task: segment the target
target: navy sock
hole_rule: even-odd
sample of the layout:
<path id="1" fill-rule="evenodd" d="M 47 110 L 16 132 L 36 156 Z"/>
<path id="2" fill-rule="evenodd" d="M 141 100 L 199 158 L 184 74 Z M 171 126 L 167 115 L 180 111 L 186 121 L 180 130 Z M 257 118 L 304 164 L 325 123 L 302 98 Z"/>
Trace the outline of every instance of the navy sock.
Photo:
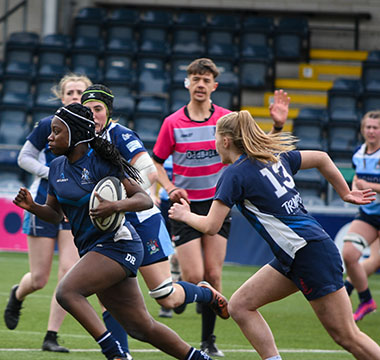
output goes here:
<path id="1" fill-rule="evenodd" d="M 347 280 L 345 280 L 344 285 L 349 296 L 351 295 L 354 288 L 354 287 L 351 282 L 350 282 Z"/>
<path id="2" fill-rule="evenodd" d="M 185 360 L 212 360 L 208 355 L 192 347 L 186 356 Z"/>
<path id="3" fill-rule="evenodd" d="M 109 331 L 106 331 L 105 333 L 101 335 L 97 340 L 96 338 L 96 342 L 101 346 L 102 352 L 107 358 L 111 358 L 117 356 L 123 357 L 126 355 L 125 354 L 121 347 L 119 343 L 112 335 Z"/>
<path id="4" fill-rule="evenodd" d="M 119 341 L 120 345 L 124 352 L 129 352 L 128 339 L 127 333 L 117 320 L 113 318 L 113 317 L 107 310 L 102 314 L 104 322 L 108 330 L 112 333 L 113 337 L 118 341 Z"/>
<path id="5" fill-rule="evenodd" d="M 195 302 L 204 303 L 208 303 L 211 301 L 212 297 L 212 293 L 210 289 L 201 287 L 191 283 L 183 281 L 178 281 L 177 284 L 178 284 L 184 288 L 185 294 L 185 304 L 187 304 Z"/>
<path id="6" fill-rule="evenodd" d="M 371 293 L 368 287 L 365 291 L 359 293 L 358 296 L 359 294 L 360 303 L 366 302 L 372 299 Z"/>

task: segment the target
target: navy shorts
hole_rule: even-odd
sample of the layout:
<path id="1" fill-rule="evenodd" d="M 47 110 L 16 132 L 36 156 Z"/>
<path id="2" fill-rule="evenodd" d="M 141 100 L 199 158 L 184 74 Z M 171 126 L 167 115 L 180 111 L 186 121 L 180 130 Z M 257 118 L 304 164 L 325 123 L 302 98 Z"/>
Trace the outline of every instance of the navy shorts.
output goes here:
<path id="1" fill-rule="evenodd" d="M 341 256 L 334 242 L 331 240 L 314 241 L 310 242 L 304 247 L 297 251 L 296 255 L 289 272 L 285 272 L 280 262 L 275 258 L 269 264 L 275 269 L 291 280 L 301 291 L 308 301 L 314 300 L 336 291 L 343 287 L 343 269 Z"/>
<path id="2" fill-rule="evenodd" d="M 170 219 L 172 238 L 175 244 L 175 246 L 179 246 L 192 240 L 202 237 L 204 234 L 182 222 L 178 222 Z M 190 203 L 190 208 L 193 213 L 200 215 L 207 215 L 210 208 L 213 200 L 208 200 L 206 201 L 194 201 Z M 231 223 L 231 216 L 228 214 L 218 234 L 227 239 L 229 235 Z"/>
<path id="3" fill-rule="evenodd" d="M 112 259 L 119 263 L 123 268 L 128 276 L 135 277 L 137 274 L 138 269 L 141 264 L 143 257 L 144 250 L 141 241 L 131 240 L 120 240 L 115 242 L 110 241 L 106 241 L 93 247 L 90 251 L 94 251 L 99 253 Z"/>
<path id="4" fill-rule="evenodd" d="M 378 215 L 369 215 L 359 208 L 359 213 L 356 215 L 354 220 L 360 220 L 367 223 L 375 228 L 376 230 L 380 231 L 380 216 Z"/>
<path id="5" fill-rule="evenodd" d="M 168 256 L 174 253 L 174 249 L 168 232 L 165 223 L 164 219 L 160 213 L 157 213 L 141 222 L 139 220 L 133 222 L 134 218 L 128 219 L 133 226 L 140 237 L 144 248 L 144 257 L 141 266 L 149 265 L 161 261 L 166 260 Z"/>
<path id="6" fill-rule="evenodd" d="M 63 220 L 60 224 L 54 224 L 44 221 L 40 219 L 35 215 L 25 211 L 24 214 L 23 229 L 23 233 L 31 236 L 40 237 L 57 238 L 59 230 L 72 230 L 69 222 Z"/>

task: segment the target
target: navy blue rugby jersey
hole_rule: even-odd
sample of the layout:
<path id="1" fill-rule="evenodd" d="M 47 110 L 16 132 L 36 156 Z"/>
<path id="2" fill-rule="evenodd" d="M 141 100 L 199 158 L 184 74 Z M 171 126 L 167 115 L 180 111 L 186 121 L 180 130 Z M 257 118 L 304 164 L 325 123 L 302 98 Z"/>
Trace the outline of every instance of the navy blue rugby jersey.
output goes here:
<path id="1" fill-rule="evenodd" d="M 126 221 L 120 229 L 110 233 L 101 232 L 94 227 L 90 219 L 89 212 L 89 202 L 92 191 L 98 181 L 107 176 L 117 176 L 118 169 L 98 156 L 90 148 L 86 155 L 74 163 L 70 164 L 66 156 L 60 156 L 53 160 L 50 167 L 49 176 L 49 185 L 48 194 L 56 197 L 60 204 L 71 225 L 75 243 L 81 257 L 99 243 L 118 241 L 116 240 L 127 240 L 140 241 L 133 227 Z"/>
<path id="2" fill-rule="evenodd" d="M 265 164 L 256 160 L 250 161 L 244 153 L 237 161 L 226 168 L 218 182 L 216 193 L 214 198 L 221 201 L 230 208 L 235 204 L 238 208 L 263 238 L 267 241 L 275 255 L 287 270 L 291 264 L 297 251 L 311 241 L 318 241 L 330 238 L 317 221 L 304 208 L 301 197 L 295 186 L 293 175 L 299 170 L 301 163 L 301 156 L 299 151 L 293 151 L 282 154 L 278 163 Z"/>
<path id="3" fill-rule="evenodd" d="M 32 143 L 34 147 L 40 151 L 38 161 L 44 165 L 49 167 L 52 160 L 56 157 L 50 150 L 48 146 L 48 141 L 47 139 L 51 132 L 51 123 L 53 116 L 49 116 L 39 121 L 35 126 L 31 133 L 27 136 L 27 140 L 28 140 Z M 44 204 L 46 199 L 47 193 L 48 184 L 47 180 L 36 176 L 30 188 L 30 190 L 35 201 L 40 204 Z"/>
<path id="4" fill-rule="evenodd" d="M 105 132 L 102 135 L 103 138 L 114 144 L 126 161 L 130 162 L 133 157 L 141 152 L 147 152 L 147 151 L 137 133 L 130 129 L 117 123 L 111 122 L 107 127 Z M 128 220 L 134 225 L 138 224 L 144 221 L 154 215 L 161 212 L 155 205 L 151 208 L 143 211 L 137 212 L 127 212 L 126 215 Z"/>

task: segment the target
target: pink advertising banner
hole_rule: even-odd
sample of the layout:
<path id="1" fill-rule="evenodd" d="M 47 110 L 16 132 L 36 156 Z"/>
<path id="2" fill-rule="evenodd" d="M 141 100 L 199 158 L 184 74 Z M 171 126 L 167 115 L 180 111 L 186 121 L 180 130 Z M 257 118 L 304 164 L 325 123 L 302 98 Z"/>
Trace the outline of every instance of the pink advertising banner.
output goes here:
<path id="1" fill-rule="evenodd" d="M 28 251 L 27 243 L 27 239 L 26 235 L 22 233 L 23 210 L 12 203 L 12 200 L 4 198 L 0 198 L 0 251 Z"/>

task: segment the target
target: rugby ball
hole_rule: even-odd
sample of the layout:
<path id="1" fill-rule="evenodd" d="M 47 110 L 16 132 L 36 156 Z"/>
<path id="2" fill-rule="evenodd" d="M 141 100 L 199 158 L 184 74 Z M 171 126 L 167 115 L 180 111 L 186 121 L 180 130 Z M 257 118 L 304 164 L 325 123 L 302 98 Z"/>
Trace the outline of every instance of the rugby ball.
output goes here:
<path id="1" fill-rule="evenodd" d="M 103 199 L 110 201 L 116 201 L 121 200 L 126 198 L 127 196 L 124 185 L 122 183 L 118 178 L 112 176 L 108 176 L 99 181 L 94 188 L 91 194 L 89 204 L 89 209 L 95 208 L 99 205 L 99 201 L 95 195 L 95 192 L 99 194 Z M 119 213 L 115 213 L 106 218 L 92 218 L 90 215 L 90 218 L 94 226 L 99 230 L 103 232 L 111 232 L 117 229 L 125 219 L 125 215 L 124 211 Z"/>

